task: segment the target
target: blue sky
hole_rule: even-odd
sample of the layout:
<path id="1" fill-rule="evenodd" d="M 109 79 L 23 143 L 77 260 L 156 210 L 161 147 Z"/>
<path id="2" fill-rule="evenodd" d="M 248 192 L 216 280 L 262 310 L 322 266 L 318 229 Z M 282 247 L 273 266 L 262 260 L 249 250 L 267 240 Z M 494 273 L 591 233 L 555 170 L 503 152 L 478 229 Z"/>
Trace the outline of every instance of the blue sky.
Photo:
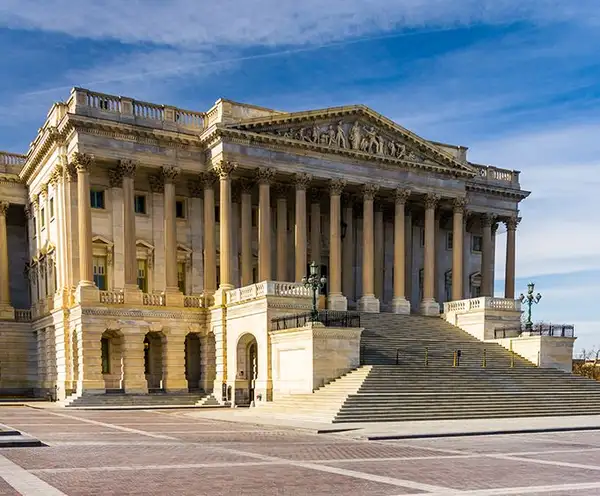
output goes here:
<path id="1" fill-rule="evenodd" d="M 598 231 L 600 143 L 600 6 L 596 0 L 343 0 L 293 2 L 288 0 L 222 0 L 210 3 L 203 0 L 102 0 L 74 2 L 67 0 L 2 0 L 0 7 L 0 149 L 24 153 L 53 101 L 66 99 L 72 85 L 203 111 L 223 97 L 290 111 L 354 103 L 364 103 L 426 138 L 468 146 L 471 160 L 521 170 L 522 186 L 534 192 L 523 204 L 518 237 L 518 289 L 532 279 L 544 296 L 534 315 L 546 321 L 576 323 L 578 336 L 577 349 L 600 346 L 600 319 L 594 308 L 600 293 L 600 235 Z M 502 293 L 505 235 L 498 235 L 497 292 Z"/>

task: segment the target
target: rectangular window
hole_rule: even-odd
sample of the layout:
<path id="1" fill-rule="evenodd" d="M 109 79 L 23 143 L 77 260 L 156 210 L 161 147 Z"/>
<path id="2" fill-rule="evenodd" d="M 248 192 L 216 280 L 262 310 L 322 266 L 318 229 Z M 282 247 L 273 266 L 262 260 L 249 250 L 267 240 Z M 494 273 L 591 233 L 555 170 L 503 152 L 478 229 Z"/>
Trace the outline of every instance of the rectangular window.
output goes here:
<path id="1" fill-rule="evenodd" d="M 178 285 L 180 291 L 184 294 L 186 294 L 186 280 L 185 267 L 185 263 L 181 262 L 180 261 L 177 265 Z"/>
<path id="2" fill-rule="evenodd" d="M 98 190 L 91 190 L 90 195 L 91 207 L 97 209 L 104 209 L 105 207 L 105 198 L 104 191 Z"/>
<path id="3" fill-rule="evenodd" d="M 482 250 L 482 236 L 474 235 L 473 235 L 471 239 L 472 239 L 472 251 L 475 252 L 481 252 Z"/>
<path id="4" fill-rule="evenodd" d="M 424 228 L 420 228 L 420 244 L 421 246 L 425 246 L 425 230 Z"/>
<path id="5" fill-rule="evenodd" d="M 146 196 L 144 195 L 135 195 L 134 198 L 134 209 L 136 214 L 146 214 Z"/>
<path id="6" fill-rule="evenodd" d="M 36 217 L 34 217 L 32 218 L 33 224 L 33 237 L 35 238 L 37 235 L 37 221 Z"/>
<path id="7" fill-rule="evenodd" d="M 49 203 L 50 217 L 52 220 L 55 216 L 54 205 L 54 198 L 50 198 Z"/>
<path id="8" fill-rule="evenodd" d="M 107 290 L 106 262 L 106 257 L 99 256 L 95 256 L 93 259 L 93 272 L 94 282 L 100 290 Z"/>
<path id="9" fill-rule="evenodd" d="M 258 210 L 256 207 L 252 207 L 252 214 L 251 212 L 252 220 L 252 227 L 257 227 L 258 225 Z"/>
<path id="10" fill-rule="evenodd" d="M 101 340 L 101 350 L 102 374 L 110 374 L 110 339 L 103 337 Z"/>
<path id="11" fill-rule="evenodd" d="M 45 210 L 43 207 L 40 212 L 41 220 L 41 228 L 44 229 L 45 227 Z"/>
<path id="12" fill-rule="evenodd" d="M 220 209 L 219 205 L 216 205 L 214 211 L 215 218 L 215 222 L 218 223 L 220 222 Z"/>
<path id="13" fill-rule="evenodd" d="M 253 267 L 252 272 L 253 282 L 256 283 L 257 283 L 258 276 L 257 267 Z"/>
<path id="14" fill-rule="evenodd" d="M 185 201 L 181 200 L 177 200 L 175 204 L 176 208 L 176 218 L 183 219 L 187 218 L 186 217 L 185 206 Z"/>
<path id="15" fill-rule="evenodd" d="M 140 258 L 137 262 L 137 283 L 139 288 L 142 292 L 147 293 L 148 291 L 147 262 L 147 261 Z"/>
<path id="16" fill-rule="evenodd" d="M 453 232 L 448 232 L 446 236 L 446 250 L 452 250 L 453 248 Z"/>

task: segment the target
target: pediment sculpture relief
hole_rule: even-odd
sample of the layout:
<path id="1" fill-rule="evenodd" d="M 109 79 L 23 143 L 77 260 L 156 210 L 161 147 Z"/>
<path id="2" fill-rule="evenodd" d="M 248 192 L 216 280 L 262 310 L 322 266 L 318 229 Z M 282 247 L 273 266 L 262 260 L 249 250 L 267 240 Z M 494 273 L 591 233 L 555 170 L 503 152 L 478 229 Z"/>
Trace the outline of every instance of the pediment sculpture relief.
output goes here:
<path id="1" fill-rule="evenodd" d="M 345 149 L 393 158 L 418 162 L 423 161 L 424 157 L 409 148 L 397 137 L 392 137 L 383 133 L 372 125 L 362 123 L 357 120 L 350 123 L 342 121 L 336 123 L 324 124 L 315 123 L 311 126 L 286 128 L 269 131 L 272 134 L 285 138 L 326 146 L 332 148 Z"/>

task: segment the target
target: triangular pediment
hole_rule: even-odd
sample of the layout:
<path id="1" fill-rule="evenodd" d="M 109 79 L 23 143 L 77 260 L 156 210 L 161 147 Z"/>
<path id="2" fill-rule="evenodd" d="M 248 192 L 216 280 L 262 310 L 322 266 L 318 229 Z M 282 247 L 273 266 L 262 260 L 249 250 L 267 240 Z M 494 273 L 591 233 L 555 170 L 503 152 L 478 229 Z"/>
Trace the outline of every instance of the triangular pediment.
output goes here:
<path id="1" fill-rule="evenodd" d="M 291 113 L 244 120 L 226 125 L 226 129 L 241 131 L 252 138 L 260 140 L 285 142 L 292 147 L 309 148 L 320 152 L 341 154 L 369 160 L 377 160 L 412 167 L 436 169 L 441 172 L 470 176 L 474 176 L 477 172 L 471 166 L 458 160 L 454 156 L 365 106 L 351 106 L 304 112 Z"/>

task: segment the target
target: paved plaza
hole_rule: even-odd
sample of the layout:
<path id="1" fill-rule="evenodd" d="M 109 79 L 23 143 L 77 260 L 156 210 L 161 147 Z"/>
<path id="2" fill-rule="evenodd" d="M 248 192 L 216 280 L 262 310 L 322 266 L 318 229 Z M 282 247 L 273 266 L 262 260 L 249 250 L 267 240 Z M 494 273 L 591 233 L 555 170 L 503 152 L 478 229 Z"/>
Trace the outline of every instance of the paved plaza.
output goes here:
<path id="1" fill-rule="evenodd" d="M 600 495 L 600 431 L 500 435 L 379 441 L 369 441 L 353 438 L 351 433 L 321 434 L 281 427 L 215 420 L 196 411 L 180 410 L 95 411 L 43 409 L 16 406 L 0 408 L 0 423 L 41 439 L 47 446 L 32 448 L 9 448 L 0 451 L 0 495 L 160 495 L 372 495 L 428 494 L 437 496 L 462 495 Z"/>

